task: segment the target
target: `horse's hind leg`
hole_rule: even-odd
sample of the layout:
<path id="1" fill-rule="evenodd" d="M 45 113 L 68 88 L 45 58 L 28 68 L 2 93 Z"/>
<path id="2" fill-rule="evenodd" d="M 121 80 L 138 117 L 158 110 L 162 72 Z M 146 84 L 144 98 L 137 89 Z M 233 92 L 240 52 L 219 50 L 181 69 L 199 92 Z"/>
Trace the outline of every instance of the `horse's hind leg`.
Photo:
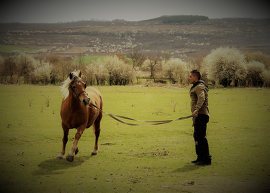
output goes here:
<path id="1" fill-rule="evenodd" d="M 100 114 L 97 118 L 94 123 L 94 128 L 95 138 L 95 142 L 94 149 L 92 153 L 92 155 L 97 155 L 98 149 L 98 141 L 100 133 L 100 123 L 102 118 L 102 114 L 100 112 Z"/>
<path id="2" fill-rule="evenodd" d="M 62 143 L 63 141 L 62 150 L 58 156 L 57 157 L 57 158 L 62 159 L 64 158 L 65 153 L 66 145 L 68 141 L 68 137 L 69 129 L 67 128 L 62 124 L 63 130 L 63 134 L 64 132 L 63 136 Z"/>

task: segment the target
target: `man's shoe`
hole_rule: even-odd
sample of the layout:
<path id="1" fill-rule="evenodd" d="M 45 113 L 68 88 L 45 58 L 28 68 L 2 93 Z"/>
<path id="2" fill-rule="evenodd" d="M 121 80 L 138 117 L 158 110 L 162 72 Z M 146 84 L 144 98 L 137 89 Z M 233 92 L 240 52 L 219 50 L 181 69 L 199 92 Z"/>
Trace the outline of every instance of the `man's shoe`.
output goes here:
<path id="1" fill-rule="evenodd" d="M 197 165 L 202 165 L 200 166 L 207 165 L 211 165 L 211 159 L 207 160 L 202 160 L 194 163 Z"/>
<path id="2" fill-rule="evenodd" d="M 201 161 L 200 160 L 198 157 L 197 159 L 190 162 L 195 164 Z"/>

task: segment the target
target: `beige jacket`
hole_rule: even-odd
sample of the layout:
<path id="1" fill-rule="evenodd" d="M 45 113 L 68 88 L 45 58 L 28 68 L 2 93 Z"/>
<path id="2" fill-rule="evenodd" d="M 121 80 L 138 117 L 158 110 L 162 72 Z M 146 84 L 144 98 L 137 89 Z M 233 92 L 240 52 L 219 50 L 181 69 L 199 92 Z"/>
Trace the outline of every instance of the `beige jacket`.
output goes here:
<path id="1" fill-rule="evenodd" d="M 197 83 L 193 84 L 193 85 L 190 90 L 191 106 L 191 112 L 194 112 L 194 110 L 198 110 L 198 114 L 204 114 L 209 116 L 208 101 L 208 89 L 204 82 L 205 81 L 199 80 Z"/>

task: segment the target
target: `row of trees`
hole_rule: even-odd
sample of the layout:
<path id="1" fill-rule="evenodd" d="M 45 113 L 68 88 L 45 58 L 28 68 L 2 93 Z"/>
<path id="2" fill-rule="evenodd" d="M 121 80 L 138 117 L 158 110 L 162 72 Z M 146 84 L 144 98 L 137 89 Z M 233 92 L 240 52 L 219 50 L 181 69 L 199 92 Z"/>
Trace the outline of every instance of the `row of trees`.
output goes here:
<path id="1" fill-rule="evenodd" d="M 45 62 L 40 62 L 32 57 L 27 55 L 16 55 L 18 56 L 7 57 L 5 58 L 1 57 L 0 60 L 0 71 L 1 83 L 37 83 L 35 82 L 39 81 L 42 83 L 46 83 L 51 79 L 50 74 L 52 70 L 52 66 L 49 63 Z"/>
<path id="2" fill-rule="evenodd" d="M 0 57 L 0 79 L 1 83 L 59 84 L 66 78 L 69 73 L 75 69 L 79 69 L 83 72 L 85 80 L 91 85 L 125 85 L 135 83 L 136 78 L 146 78 L 158 81 L 169 82 L 173 84 L 188 85 L 187 77 L 192 69 L 199 69 L 202 73 L 205 80 L 215 85 L 232 86 L 256 86 L 254 87 L 270 86 L 270 57 L 261 53 L 248 53 L 244 54 L 239 50 L 235 48 L 222 47 L 211 51 L 209 55 L 196 61 L 192 60 L 184 61 L 178 58 L 170 58 L 168 54 L 153 53 L 147 55 L 142 52 L 137 50 L 127 55 L 102 56 L 88 62 L 84 61 L 83 56 L 78 57 L 77 59 L 53 55 L 39 56 L 35 57 L 23 54 L 14 56 Z"/>
<path id="3" fill-rule="evenodd" d="M 3 83 L 19 84 L 23 83 L 30 84 L 58 84 L 66 79 L 68 74 L 75 69 L 79 69 L 82 71 L 87 82 L 92 85 L 98 84 L 99 85 L 103 85 L 107 84 L 112 85 L 124 85 L 131 84 L 134 78 L 134 69 L 133 71 L 132 66 L 126 63 L 117 56 L 110 56 L 99 58 L 97 60 L 87 64 L 81 62 L 75 63 L 73 58 L 69 58 L 51 55 L 52 56 L 43 56 L 35 57 L 28 55 L 21 55 L 9 56 L 4 58 L 0 56 L 0 82 Z"/>
<path id="4" fill-rule="evenodd" d="M 0 57 L 0 79 L 1 83 L 9 83 L 18 84 L 24 83 L 28 84 L 32 83 L 35 84 L 50 84 L 48 83 L 54 84 L 58 81 L 63 80 L 67 76 L 68 72 L 72 69 L 69 64 L 62 59 L 60 63 L 60 59 L 55 57 L 50 57 L 45 60 L 39 57 L 35 58 L 33 56 L 22 54 L 18 55 L 11 56 L 5 57 Z"/>

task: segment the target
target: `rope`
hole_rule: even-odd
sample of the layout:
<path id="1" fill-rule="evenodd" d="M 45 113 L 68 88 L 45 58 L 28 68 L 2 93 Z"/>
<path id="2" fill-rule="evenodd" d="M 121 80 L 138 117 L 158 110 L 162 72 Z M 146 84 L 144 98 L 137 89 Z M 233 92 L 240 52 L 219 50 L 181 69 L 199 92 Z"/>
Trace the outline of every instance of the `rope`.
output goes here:
<path id="1" fill-rule="evenodd" d="M 109 116 L 113 119 L 123 124 L 125 124 L 131 126 L 138 126 L 143 124 L 136 123 L 132 123 L 124 121 L 123 119 L 136 122 L 141 122 L 145 124 L 146 123 L 150 125 L 158 125 L 165 124 L 176 121 L 192 118 L 193 117 L 192 115 L 180 117 L 176 119 L 162 120 L 139 120 L 125 116 L 112 114 L 111 113 L 107 113 L 105 112 L 94 104 L 92 103 L 88 104 L 90 105 L 96 108 L 96 109 Z"/>

